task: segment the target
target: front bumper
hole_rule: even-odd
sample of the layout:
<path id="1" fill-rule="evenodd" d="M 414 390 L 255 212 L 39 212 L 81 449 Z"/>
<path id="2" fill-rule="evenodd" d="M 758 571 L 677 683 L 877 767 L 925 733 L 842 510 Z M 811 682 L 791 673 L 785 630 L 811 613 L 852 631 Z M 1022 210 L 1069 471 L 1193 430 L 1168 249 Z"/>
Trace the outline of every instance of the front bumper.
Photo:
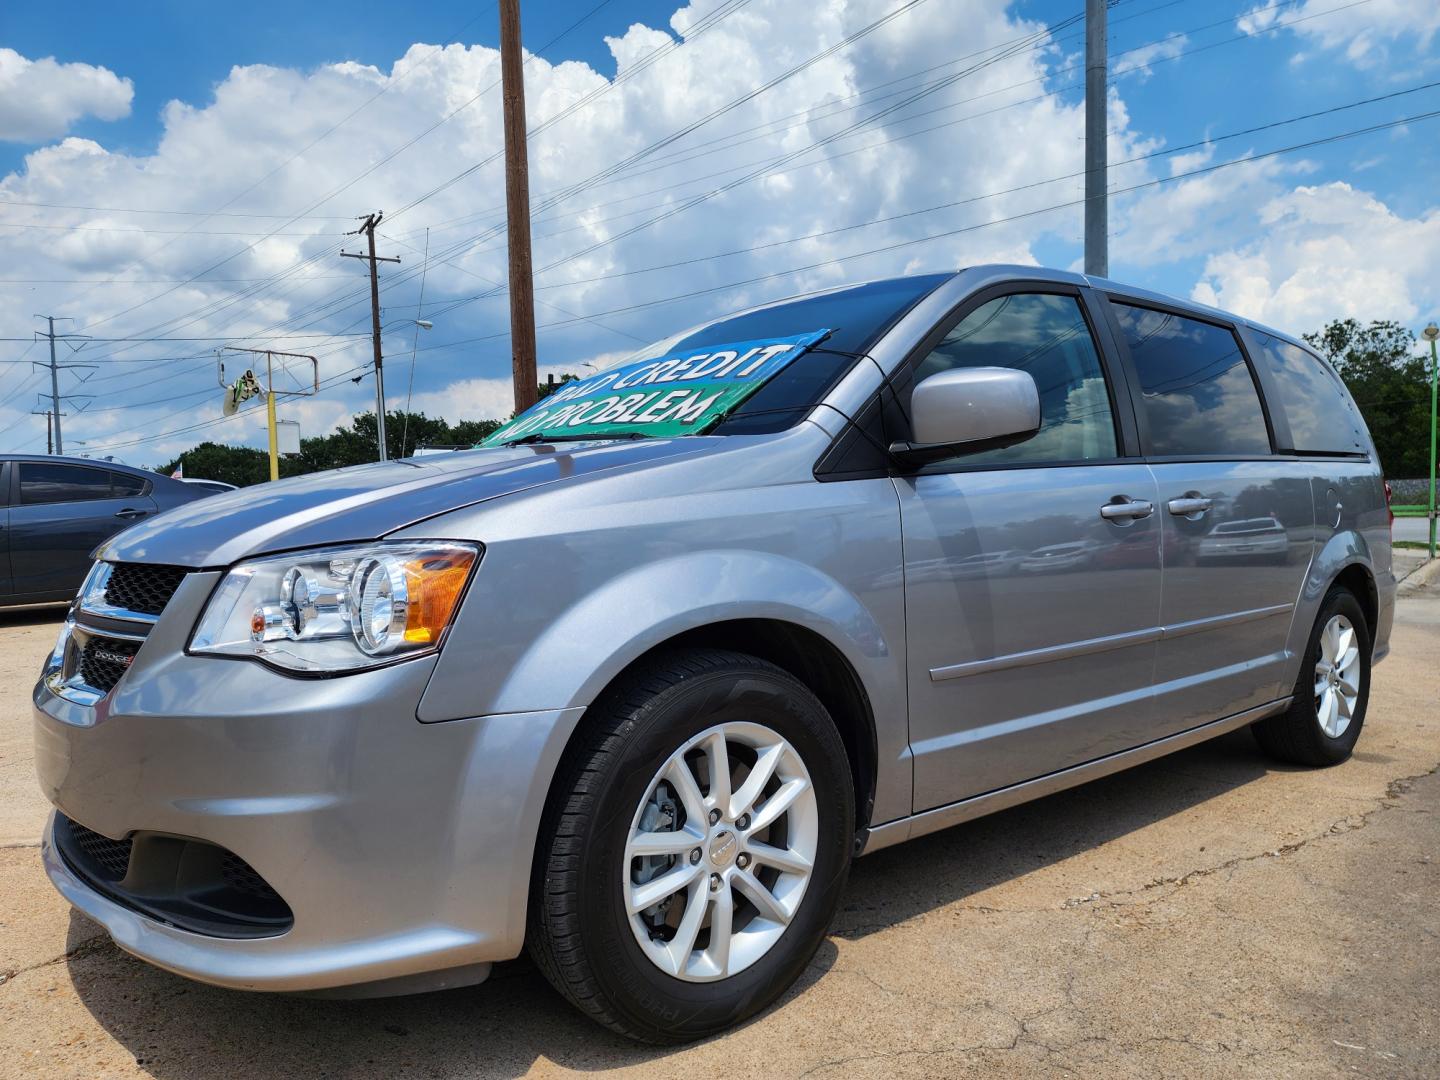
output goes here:
<path id="1" fill-rule="evenodd" d="M 192 932 L 145 914 L 86 878 L 56 848 L 53 816 L 42 851 L 51 881 L 70 902 L 103 925 L 121 947 L 157 965 L 201 981 L 235 988 L 298 991 L 382 983 L 406 990 L 475 981 L 492 961 L 515 957 L 522 948 L 531 859 L 548 783 L 580 709 L 506 714 L 428 724 L 416 721 L 416 706 L 435 665 L 431 658 L 336 679 L 296 680 L 253 663 L 187 656 L 164 642 L 164 619 L 113 692 L 91 706 L 54 695 L 42 682 L 33 695 L 37 767 L 43 790 L 64 816 L 115 841 L 140 832 L 201 839 L 234 852 L 264 878 L 293 910 L 293 926 L 278 935 L 239 939 Z"/>

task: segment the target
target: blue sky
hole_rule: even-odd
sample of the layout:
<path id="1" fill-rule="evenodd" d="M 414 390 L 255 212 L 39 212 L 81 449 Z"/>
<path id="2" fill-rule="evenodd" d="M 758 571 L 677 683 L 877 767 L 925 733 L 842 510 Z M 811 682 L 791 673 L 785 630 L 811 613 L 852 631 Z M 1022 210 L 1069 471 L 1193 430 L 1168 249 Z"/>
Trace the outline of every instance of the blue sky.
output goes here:
<path id="1" fill-rule="evenodd" d="M 0 13 L 0 204 L 11 260 L 0 286 L 0 337 L 26 338 L 34 310 L 74 316 L 99 342 L 84 349 L 103 393 L 70 426 L 93 449 L 145 464 L 203 438 L 256 442 L 257 418 L 220 423 L 214 393 L 213 348 L 268 342 L 321 354 L 325 393 L 291 408 L 312 435 L 367 406 L 364 296 L 353 294 L 358 266 L 335 251 L 354 214 L 387 210 L 381 246 L 406 260 L 384 282 L 389 401 L 457 419 L 502 412 L 508 367 L 501 216 L 498 95 L 491 90 L 498 19 L 493 6 L 257 3 L 237 6 L 156 3 L 133 5 L 8 3 Z M 1082 27 L 1029 38 L 1078 14 L 1080 0 L 926 0 L 763 94 L 716 116 L 719 108 L 901 7 L 905 0 L 699 0 L 671 22 L 676 2 L 524 2 L 524 43 L 534 50 L 583 20 L 526 67 L 531 124 L 550 123 L 531 145 L 535 205 L 542 370 L 599 362 L 732 307 L 842 281 L 1001 259 L 1076 266 L 1081 242 L 1079 207 L 1045 210 L 1080 197 Z M 1345 314 L 1423 324 L 1440 304 L 1440 118 L 1269 157 L 1273 150 L 1439 109 L 1440 77 L 1440 7 L 1431 0 L 1124 0 L 1111 11 L 1111 153 L 1116 196 L 1112 209 L 1111 275 L 1232 308 L 1298 333 Z M 0 449 L 33 449 L 44 436 L 22 340 L 0 344 L 0 362 Z M 703 119 L 701 126 L 612 178 L 599 173 Z M 414 334 L 422 281 L 433 332 Z M 551 207 L 545 197 L 584 180 L 583 188 Z M 1387 99 L 1294 122 L 1294 118 L 1389 95 Z M 1260 161 L 1204 173 L 1209 166 L 1249 155 Z"/>
<path id="2" fill-rule="evenodd" d="M 302 4 L 264 0 L 235 5 L 158 0 L 130 5 L 89 1 L 66 5 L 66 18 L 57 19 L 52 4 L 11 2 L 0 8 L 0 42 L 28 57 L 48 56 L 100 65 L 136 80 L 133 114 L 117 123 L 87 119 L 71 128 L 71 134 L 101 140 L 114 149 L 151 150 L 161 131 L 160 108 L 171 99 L 202 103 L 235 65 L 265 64 L 303 69 L 343 60 L 386 67 L 413 42 L 447 43 L 454 41 L 498 47 L 498 17 L 494 4 L 440 0 L 416 6 L 319 0 Z M 611 0 L 545 53 L 550 59 L 580 59 L 610 76 L 616 67 L 602 40 L 637 21 L 663 26 L 677 4 L 644 0 Z M 594 7 L 594 3 L 532 2 L 522 9 L 523 41 L 534 48 L 559 36 Z M 0 170 L 11 171 L 22 164 L 25 146 L 0 143 Z"/>

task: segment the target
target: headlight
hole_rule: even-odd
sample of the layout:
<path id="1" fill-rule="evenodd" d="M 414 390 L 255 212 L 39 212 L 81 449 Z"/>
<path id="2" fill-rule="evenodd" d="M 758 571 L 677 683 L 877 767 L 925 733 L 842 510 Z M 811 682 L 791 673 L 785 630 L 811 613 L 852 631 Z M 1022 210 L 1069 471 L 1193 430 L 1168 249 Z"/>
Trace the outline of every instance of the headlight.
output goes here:
<path id="1" fill-rule="evenodd" d="M 230 571 L 210 599 L 191 639 L 190 652 L 254 658 L 285 670 L 324 674 L 358 670 L 437 650 L 480 554 L 474 544 L 422 542 L 377 544 L 268 558 L 240 564 Z"/>

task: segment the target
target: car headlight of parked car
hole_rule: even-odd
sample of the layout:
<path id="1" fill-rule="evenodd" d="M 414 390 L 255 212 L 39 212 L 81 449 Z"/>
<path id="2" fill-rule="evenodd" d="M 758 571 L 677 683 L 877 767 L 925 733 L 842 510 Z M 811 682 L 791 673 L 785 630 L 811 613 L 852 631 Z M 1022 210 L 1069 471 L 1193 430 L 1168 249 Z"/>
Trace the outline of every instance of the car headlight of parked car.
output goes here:
<path id="1" fill-rule="evenodd" d="M 481 551 L 479 545 L 444 542 L 382 543 L 297 553 L 245 562 L 231 569 L 211 597 L 191 639 L 190 653 L 252 658 L 287 671 L 328 675 L 361 670 L 436 651 L 444 638 Z"/>

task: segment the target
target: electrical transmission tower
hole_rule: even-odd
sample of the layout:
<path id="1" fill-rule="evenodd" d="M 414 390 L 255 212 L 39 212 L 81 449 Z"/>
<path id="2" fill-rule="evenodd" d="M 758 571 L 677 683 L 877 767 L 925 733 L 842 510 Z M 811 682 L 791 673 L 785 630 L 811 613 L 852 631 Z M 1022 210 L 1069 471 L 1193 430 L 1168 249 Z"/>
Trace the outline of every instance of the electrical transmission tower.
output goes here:
<path id="1" fill-rule="evenodd" d="M 59 390 L 59 372 L 63 370 L 82 368 L 94 369 L 96 365 L 81 363 L 62 363 L 57 361 L 56 350 L 56 341 L 67 341 L 86 336 L 75 334 L 56 334 L 54 327 L 57 317 L 50 315 L 38 315 L 34 317 L 47 319 L 48 332 L 35 331 L 36 338 L 47 338 L 49 342 L 50 362 L 32 361 L 33 366 L 49 369 L 51 386 L 50 396 L 51 402 L 50 414 L 53 418 L 53 453 L 64 454 L 61 422 L 61 401 L 73 398 L 90 396 L 73 394 L 62 395 Z M 59 317 L 59 321 L 74 321 L 66 317 Z M 71 350 L 79 351 L 74 345 Z"/>

